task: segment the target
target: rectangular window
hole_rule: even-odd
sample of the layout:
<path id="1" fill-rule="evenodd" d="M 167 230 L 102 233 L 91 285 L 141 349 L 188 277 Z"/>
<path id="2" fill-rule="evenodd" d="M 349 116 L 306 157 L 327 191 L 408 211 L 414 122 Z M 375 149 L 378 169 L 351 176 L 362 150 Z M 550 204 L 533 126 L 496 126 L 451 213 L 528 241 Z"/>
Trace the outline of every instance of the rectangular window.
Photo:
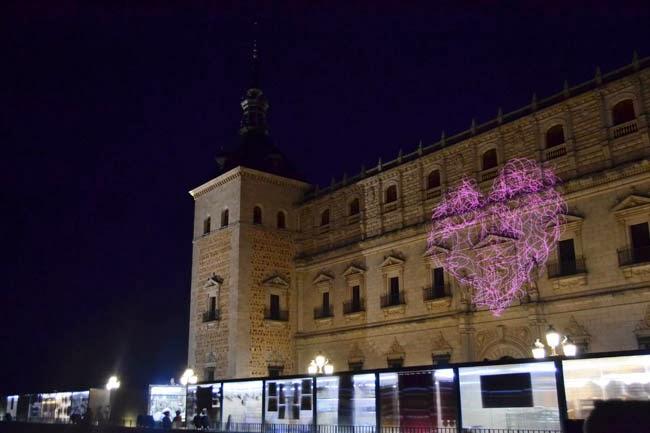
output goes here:
<path id="1" fill-rule="evenodd" d="M 379 380 L 380 391 L 379 404 L 381 408 L 381 425 L 393 431 L 455 432 L 456 416 L 457 401 L 454 385 L 454 372 L 451 368 L 437 370 L 411 371 L 403 373 L 379 373 Z"/>
<path id="2" fill-rule="evenodd" d="M 223 421 L 229 420 L 231 423 L 254 424 L 260 424 L 262 421 L 262 414 L 263 408 L 262 404 L 263 382 L 259 381 L 233 382 L 227 382 L 223 384 Z"/>
<path id="3" fill-rule="evenodd" d="M 561 274 L 568 275 L 576 273 L 576 257 L 574 243 L 574 239 L 567 239 L 558 242 L 558 250 L 560 270 Z"/>
<path id="4" fill-rule="evenodd" d="M 327 431 L 372 432 L 376 423 L 375 390 L 375 374 L 344 374 L 340 376 L 324 376 L 316 378 L 317 420 L 319 425 L 339 427 L 330 429 L 318 429 L 318 431 Z M 357 426 L 355 427 L 342 427 L 344 426 Z"/>
<path id="5" fill-rule="evenodd" d="M 211 229 L 211 219 L 212 218 L 208 217 L 204 220 L 203 225 L 203 234 L 207 234 L 210 233 Z"/>
<path id="6" fill-rule="evenodd" d="M 470 367 L 459 367 L 459 379 L 462 419 L 462 428 L 468 429 L 480 425 L 483 429 L 524 430 L 544 430 L 561 431 L 555 375 L 556 371 L 554 362 L 527 363 Z"/>
<path id="7" fill-rule="evenodd" d="M 216 312 L 216 298 L 215 296 L 211 296 L 209 299 L 209 311 L 212 315 L 213 314 Z"/>
<path id="8" fill-rule="evenodd" d="M 322 295 L 322 309 L 324 314 L 328 314 L 330 309 L 329 292 L 324 292 Z"/>
<path id="9" fill-rule="evenodd" d="M 650 233 L 648 223 L 642 223 L 640 224 L 635 224 L 630 226 L 630 232 L 633 254 L 633 258 L 636 263 L 650 260 Z"/>
<path id="10" fill-rule="evenodd" d="M 280 313 L 280 299 L 279 295 L 275 295 L 273 294 L 271 295 L 270 296 L 270 318 L 273 319 L 279 319 Z"/>
<path id="11" fill-rule="evenodd" d="M 214 381 L 215 367 L 206 367 L 205 369 L 204 376 L 204 380 L 207 381 Z"/>
<path id="12" fill-rule="evenodd" d="M 615 399 L 628 400 L 650 400 L 650 387 L 648 387 L 648 379 L 650 375 L 650 355 L 626 356 L 589 359 L 575 359 L 562 361 L 568 413 L 569 419 L 586 419 L 594 408 L 594 402 L 598 400 L 611 400 Z"/>
<path id="13" fill-rule="evenodd" d="M 444 268 L 439 267 L 432 269 L 432 294 L 434 298 L 445 297 L 445 289 Z"/>
<path id="14" fill-rule="evenodd" d="M 353 311 L 360 311 L 361 305 L 360 290 L 360 286 L 357 285 L 352 287 L 352 305 Z"/>
<path id="15" fill-rule="evenodd" d="M 396 305 L 400 304 L 400 294 L 399 281 L 399 277 L 391 277 L 389 281 L 390 282 L 389 293 L 390 304 L 392 305 Z"/>

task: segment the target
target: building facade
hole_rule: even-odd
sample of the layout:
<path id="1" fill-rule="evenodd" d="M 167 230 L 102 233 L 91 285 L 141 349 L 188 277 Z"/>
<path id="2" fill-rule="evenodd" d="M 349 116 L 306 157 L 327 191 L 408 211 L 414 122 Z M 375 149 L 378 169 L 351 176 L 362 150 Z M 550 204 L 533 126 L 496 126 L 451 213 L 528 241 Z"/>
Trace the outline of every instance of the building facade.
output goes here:
<path id="1" fill-rule="evenodd" d="M 198 372 L 201 380 L 302 373 L 319 351 L 328 357 L 338 371 L 504 358 L 528 358 L 534 340 L 543 336 L 549 325 L 570 336 L 583 353 L 648 348 L 650 341 L 650 59 L 634 59 L 632 64 L 606 75 L 597 70 L 594 79 L 542 100 L 534 97 L 528 106 L 480 125 L 472 121 L 470 129 L 408 153 L 399 152 L 397 158 L 320 189 L 297 179 L 296 173 L 269 137 L 266 119 L 268 103 L 259 88 L 249 89 L 242 102 L 243 115 L 239 145 L 217 157 L 222 174 L 191 191 L 195 206 L 188 363 Z M 489 189 L 501 166 L 513 158 L 528 158 L 553 168 L 563 182 L 560 189 L 569 207 L 559 244 L 523 298 L 498 317 L 473 305 L 471 295 L 434 262 L 426 246 L 432 209 L 448 189 L 464 178 L 474 179 L 482 189 Z"/>

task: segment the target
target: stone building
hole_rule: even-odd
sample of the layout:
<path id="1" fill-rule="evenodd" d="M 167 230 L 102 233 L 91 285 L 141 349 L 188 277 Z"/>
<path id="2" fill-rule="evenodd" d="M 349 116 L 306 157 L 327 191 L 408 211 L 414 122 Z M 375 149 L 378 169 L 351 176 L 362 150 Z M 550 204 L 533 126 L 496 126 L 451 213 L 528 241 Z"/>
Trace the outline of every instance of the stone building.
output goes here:
<path id="1" fill-rule="evenodd" d="M 318 351 L 326 355 L 338 370 L 364 369 L 530 356 L 531 345 L 551 325 L 574 340 L 583 352 L 627 350 L 650 346 L 650 66 L 650 60 L 634 57 L 632 64 L 606 75 L 597 70 L 594 79 L 544 99 L 533 98 L 529 105 L 480 125 L 472 120 L 470 129 L 399 155 L 321 190 L 297 179 L 294 169 L 269 137 L 266 116 L 269 104 L 256 83 L 245 95 L 239 145 L 219 155 L 220 175 L 190 192 L 195 202 L 190 329 L 188 363 L 200 373 L 200 379 L 303 373 Z M 531 158 L 553 168 L 563 181 L 561 189 L 569 208 L 558 247 L 524 297 L 498 317 L 475 307 L 467 293 L 442 269 L 436 268 L 426 249 L 432 209 L 447 189 L 464 177 L 475 179 L 480 187 L 488 189 L 502 164 L 515 157 Z"/>

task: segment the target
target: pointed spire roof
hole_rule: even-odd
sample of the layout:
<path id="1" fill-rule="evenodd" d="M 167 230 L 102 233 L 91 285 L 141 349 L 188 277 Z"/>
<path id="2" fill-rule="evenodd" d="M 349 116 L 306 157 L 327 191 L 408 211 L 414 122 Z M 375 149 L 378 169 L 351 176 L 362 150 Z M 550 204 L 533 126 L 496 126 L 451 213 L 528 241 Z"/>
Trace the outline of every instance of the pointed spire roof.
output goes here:
<path id="1" fill-rule="evenodd" d="M 302 179 L 293 165 L 288 160 L 276 145 L 269 133 L 267 117 L 269 106 L 268 100 L 260 88 L 260 59 L 258 43 L 258 24 L 256 20 L 253 24 L 253 32 L 250 56 L 251 70 L 250 87 L 246 91 L 241 101 L 242 116 L 239 132 L 239 140 L 221 151 L 217 157 L 218 169 L 222 173 L 238 166 L 242 166 L 298 180 Z"/>

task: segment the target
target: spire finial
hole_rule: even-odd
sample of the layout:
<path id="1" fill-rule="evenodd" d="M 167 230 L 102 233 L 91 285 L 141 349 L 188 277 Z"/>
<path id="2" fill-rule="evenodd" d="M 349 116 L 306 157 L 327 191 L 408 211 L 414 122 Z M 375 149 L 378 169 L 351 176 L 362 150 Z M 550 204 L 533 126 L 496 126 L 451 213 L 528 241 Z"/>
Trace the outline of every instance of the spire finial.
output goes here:
<path id="1" fill-rule="evenodd" d="M 475 118 L 472 118 L 472 120 L 470 128 L 471 133 L 473 136 L 476 132 L 476 122 Z"/>
<path id="2" fill-rule="evenodd" d="M 445 132 L 443 129 L 441 133 L 441 137 L 440 141 L 443 147 L 446 143 L 446 137 Z"/>
<path id="3" fill-rule="evenodd" d="M 565 97 L 569 97 L 569 87 L 568 80 L 565 79 L 564 82 L 563 92 Z"/>
<path id="4" fill-rule="evenodd" d="M 420 138 L 417 150 L 418 155 L 422 155 L 423 151 L 423 142 Z"/>
<path id="5" fill-rule="evenodd" d="M 259 60 L 258 37 L 258 30 L 259 28 L 257 19 L 253 23 L 253 36 L 251 56 L 252 67 L 251 88 L 260 88 L 260 69 Z"/>
<path id="6" fill-rule="evenodd" d="M 400 147 L 398 154 L 398 158 L 397 156 L 398 163 L 401 163 L 402 161 L 403 155 L 403 151 Z"/>
<path id="7" fill-rule="evenodd" d="M 635 51 L 634 49 L 633 54 L 632 64 L 635 70 L 638 70 L 640 65 L 639 63 L 639 59 L 638 54 L 636 50 Z"/>
<path id="8" fill-rule="evenodd" d="M 379 157 L 377 167 L 377 168 L 380 172 L 382 169 L 382 161 L 381 157 Z"/>
<path id="9" fill-rule="evenodd" d="M 601 70 L 599 66 L 596 66 L 595 75 L 594 79 L 598 85 L 602 84 L 602 77 Z"/>
<path id="10" fill-rule="evenodd" d="M 503 112 L 501 107 L 498 108 L 497 119 L 498 123 L 501 124 L 503 120 Z"/>
<path id="11" fill-rule="evenodd" d="M 536 93 L 533 93 L 531 103 L 531 107 L 533 111 L 537 110 L 537 98 Z"/>

